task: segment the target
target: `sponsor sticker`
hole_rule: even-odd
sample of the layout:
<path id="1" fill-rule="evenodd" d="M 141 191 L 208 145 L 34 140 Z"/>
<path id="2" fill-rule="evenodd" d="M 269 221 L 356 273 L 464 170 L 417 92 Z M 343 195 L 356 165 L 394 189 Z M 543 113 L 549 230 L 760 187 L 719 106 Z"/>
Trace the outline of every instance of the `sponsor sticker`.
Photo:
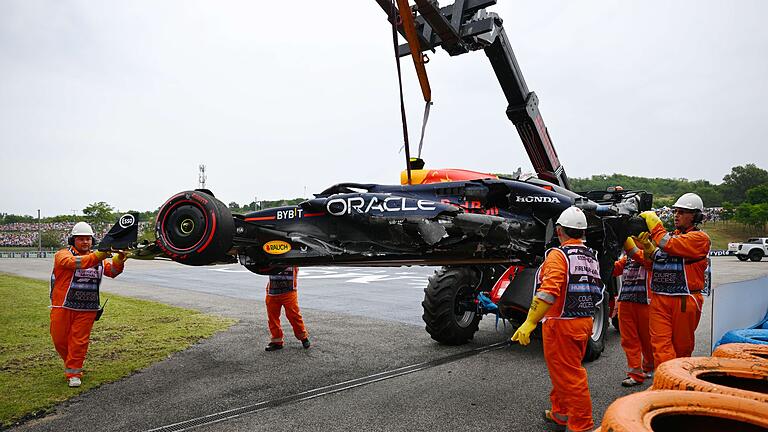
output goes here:
<path id="1" fill-rule="evenodd" d="M 120 217 L 119 222 L 119 226 L 122 228 L 127 228 L 135 224 L 135 217 L 131 214 L 125 214 Z"/>
<path id="2" fill-rule="evenodd" d="M 403 197 L 389 197 L 382 199 L 375 196 L 368 198 L 358 196 L 354 197 L 336 198 L 327 201 L 326 206 L 326 211 L 333 216 L 340 216 L 349 215 L 355 213 L 370 213 L 372 209 L 383 213 L 392 212 L 429 211 L 434 211 L 436 207 L 434 202 L 422 199 L 416 200 Z"/>
<path id="3" fill-rule="evenodd" d="M 521 196 L 519 195 L 515 197 L 517 202 L 532 203 L 560 203 L 559 199 L 555 197 L 545 196 Z"/>
<path id="4" fill-rule="evenodd" d="M 274 255 L 278 255 L 288 253 L 291 249 L 291 245 L 285 241 L 279 240 L 275 240 L 266 243 L 263 245 L 263 249 L 266 253 Z"/>

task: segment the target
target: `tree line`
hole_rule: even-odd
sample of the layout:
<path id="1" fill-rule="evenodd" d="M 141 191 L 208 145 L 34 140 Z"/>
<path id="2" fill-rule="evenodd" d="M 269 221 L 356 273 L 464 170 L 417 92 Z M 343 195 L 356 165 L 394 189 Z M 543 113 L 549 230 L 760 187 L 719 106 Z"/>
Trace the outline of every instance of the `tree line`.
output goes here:
<path id="1" fill-rule="evenodd" d="M 678 179 L 638 177 L 620 174 L 598 175 L 587 178 L 577 178 L 571 179 L 572 186 L 576 191 L 604 190 L 608 187 L 619 185 L 626 189 L 643 190 L 654 194 L 654 203 L 655 207 L 671 206 L 678 197 L 687 192 L 697 193 L 703 200 L 706 207 L 723 207 L 722 217 L 726 220 L 733 220 L 755 228 L 762 229 L 768 221 L 768 171 L 753 164 L 733 167 L 730 172 L 724 176 L 722 184 L 713 184 L 705 180 L 690 181 L 684 178 Z"/>
<path id="2" fill-rule="evenodd" d="M 614 173 L 610 175 L 602 174 L 584 178 L 572 178 L 571 183 L 574 190 L 579 191 L 602 190 L 614 186 L 621 186 L 625 189 L 644 190 L 654 194 L 654 206 L 659 207 L 672 205 L 677 197 L 687 192 L 694 192 L 701 196 L 706 207 L 723 207 L 722 218 L 736 221 L 747 225 L 762 229 L 768 221 L 768 172 L 752 163 L 732 168 L 730 173 L 724 175 L 722 184 L 713 184 L 705 180 L 697 180 L 637 177 Z M 82 210 L 83 216 L 65 215 L 41 218 L 42 222 L 74 222 L 84 220 L 93 224 L 112 224 L 120 215 L 108 204 L 102 201 L 91 204 Z M 301 202 L 304 198 L 256 201 L 241 205 L 233 201 L 228 206 L 232 212 L 242 213 L 281 206 L 295 205 Z M 36 223 L 38 218 L 31 216 L 0 213 L 0 224 L 20 223 Z M 140 221 L 153 221 L 158 211 L 153 211 L 130 211 L 139 214 Z"/>

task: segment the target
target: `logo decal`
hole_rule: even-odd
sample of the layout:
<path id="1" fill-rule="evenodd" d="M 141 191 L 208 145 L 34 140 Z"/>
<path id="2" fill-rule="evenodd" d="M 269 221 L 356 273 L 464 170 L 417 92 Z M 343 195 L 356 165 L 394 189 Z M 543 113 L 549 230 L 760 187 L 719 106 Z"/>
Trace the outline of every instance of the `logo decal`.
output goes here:
<path id="1" fill-rule="evenodd" d="M 516 196 L 516 202 L 533 203 L 560 203 L 559 199 L 555 197 L 545 196 Z"/>
<path id="2" fill-rule="evenodd" d="M 272 241 L 268 242 L 263 245 L 263 249 L 266 253 L 274 255 L 278 255 L 288 253 L 291 249 L 291 245 L 285 241 L 277 240 Z"/>
<path id="3" fill-rule="evenodd" d="M 125 214 L 120 217 L 119 222 L 119 226 L 122 228 L 127 228 L 135 224 L 135 217 L 131 214 Z"/>
<path id="4" fill-rule="evenodd" d="M 409 199 L 402 197 L 388 197 L 382 200 L 374 196 L 367 200 L 362 197 L 337 198 L 327 201 L 326 206 L 326 211 L 333 216 L 339 216 L 348 215 L 353 213 L 369 213 L 372 209 L 384 213 L 389 212 L 412 211 L 432 211 L 436 209 L 434 202 L 422 199 L 416 200 Z"/>

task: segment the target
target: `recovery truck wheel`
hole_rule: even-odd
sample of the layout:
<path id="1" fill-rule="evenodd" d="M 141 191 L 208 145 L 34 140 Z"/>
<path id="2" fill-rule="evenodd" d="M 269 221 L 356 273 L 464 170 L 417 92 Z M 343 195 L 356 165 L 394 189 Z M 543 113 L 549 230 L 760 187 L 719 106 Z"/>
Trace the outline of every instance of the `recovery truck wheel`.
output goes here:
<path id="1" fill-rule="evenodd" d="M 442 344 L 451 345 L 462 345 L 472 338 L 477 330 L 482 316 L 478 313 L 475 301 L 475 290 L 480 282 L 479 275 L 470 267 L 444 267 L 430 277 L 423 302 L 423 319 L 426 325 L 426 329 L 432 338 Z"/>
<path id="2" fill-rule="evenodd" d="M 177 262 L 184 264 L 197 266 L 210 264 L 223 259 L 232 246 L 234 223 L 230 210 L 222 202 L 205 192 L 197 190 L 178 193 L 165 202 L 158 211 L 155 229 L 156 243 L 168 257 Z"/>
<path id="3" fill-rule="evenodd" d="M 593 332 L 587 344 L 587 348 L 583 360 L 586 362 L 590 362 L 599 358 L 605 346 L 605 340 L 608 324 L 610 320 L 608 300 L 604 299 L 599 305 L 594 317 L 593 324 Z"/>

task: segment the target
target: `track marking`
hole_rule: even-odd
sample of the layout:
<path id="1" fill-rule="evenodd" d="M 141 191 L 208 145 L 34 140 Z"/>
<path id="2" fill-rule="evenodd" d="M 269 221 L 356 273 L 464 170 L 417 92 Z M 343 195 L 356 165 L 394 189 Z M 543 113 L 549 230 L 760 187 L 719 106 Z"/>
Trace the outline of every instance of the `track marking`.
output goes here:
<path id="1" fill-rule="evenodd" d="M 217 423 L 245 415 L 288 404 L 300 402 L 343 391 L 397 377 L 431 368 L 506 347 L 509 343 L 505 341 L 437 359 L 374 374 L 326 386 L 271 400 L 219 412 L 148 430 L 147 432 L 179 432 L 188 430 L 201 426 Z"/>

